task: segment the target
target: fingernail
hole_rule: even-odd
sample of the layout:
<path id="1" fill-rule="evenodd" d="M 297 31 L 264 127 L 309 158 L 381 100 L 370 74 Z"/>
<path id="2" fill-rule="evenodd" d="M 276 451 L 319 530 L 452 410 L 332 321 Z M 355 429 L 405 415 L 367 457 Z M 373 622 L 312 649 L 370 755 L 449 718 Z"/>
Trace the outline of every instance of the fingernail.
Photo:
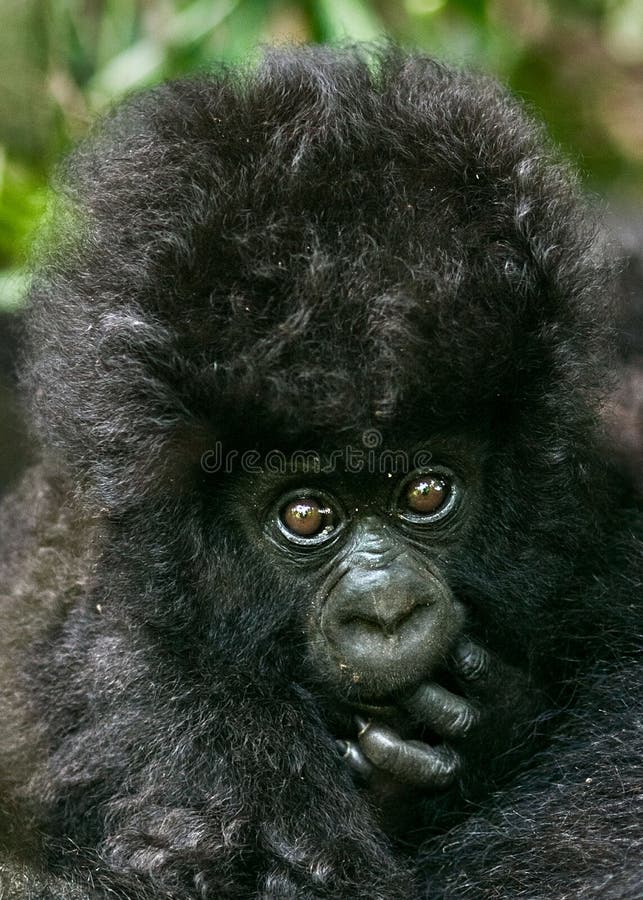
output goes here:
<path id="1" fill-rule="evenodd" d="M 366 720 L 359 716 L 355 716 L 355 720 L 358 727 L 358 736 L 362 736 L 365 732 L 370 726 L 371 724 L 370 720 Z"/>

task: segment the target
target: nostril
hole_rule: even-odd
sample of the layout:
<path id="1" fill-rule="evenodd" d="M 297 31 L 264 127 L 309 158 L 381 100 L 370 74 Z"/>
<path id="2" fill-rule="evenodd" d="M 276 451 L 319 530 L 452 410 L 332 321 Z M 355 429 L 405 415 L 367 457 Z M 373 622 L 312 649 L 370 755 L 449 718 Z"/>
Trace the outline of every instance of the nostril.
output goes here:
<path id="1" fill-rule="evenodd" d="M 398 610 L 391 610 L 366 614 L 350 615 L 345 619 L 343 624 L 354 630 L 360 630 L 372 634 L 379 634 L 383 633 L 388 637 L 392 636 L 406 623 L 413 618 L 420 609 L 424 610 L 425 606 L 414 605 L 410 609 Z"/>
<path id="2" fill-rule="evenodd" d="M 353 616 L 344 623 L 352 632 L 365 632 L 371 634 L 380 634 L 383 630 L 382 626 L 378 621 L 371 619 L 358 616 Z"/>

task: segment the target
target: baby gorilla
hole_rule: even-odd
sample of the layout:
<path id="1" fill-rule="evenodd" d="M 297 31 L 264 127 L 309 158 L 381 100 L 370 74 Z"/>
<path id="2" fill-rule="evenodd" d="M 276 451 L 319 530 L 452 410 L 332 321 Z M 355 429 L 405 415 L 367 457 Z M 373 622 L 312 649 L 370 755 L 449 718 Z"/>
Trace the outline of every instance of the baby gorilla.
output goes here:
<path id="1" fill-rule="evenodd" d="M 609 390 L 609 272 L 571 176 L 518 105 L 492 82 L 389 49 L 372 54 L 314 49 L 270 51 L 256 69 L 167 84 L 132 99 L 106 119 L 67 164 L 48 243 L 31 288 L 23 381 L 41 459 L 2 506 L 0 564 L 0 896 L 38 900 L 207 900 L 214 898 L 633 898 L 641 892 L 636 862 L 642 834 L 636 803 L 640 757 L 636 595 L 640 587 L 640 518 L 599 417 Z"/>

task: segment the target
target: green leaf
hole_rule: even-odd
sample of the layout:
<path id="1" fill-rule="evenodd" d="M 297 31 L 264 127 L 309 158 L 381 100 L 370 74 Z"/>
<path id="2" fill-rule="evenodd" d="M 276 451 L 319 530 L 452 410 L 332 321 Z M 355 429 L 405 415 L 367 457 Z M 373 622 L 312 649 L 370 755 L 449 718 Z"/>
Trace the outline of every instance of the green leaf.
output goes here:
<path id="1" fill-rule="evenodd" d="M 195 0 L 189 6 L 173 15 L 161 33 L 145 36 L 117 55 L 96 73 L 90 84 L 90 92 L 95 108 L 139 86 L 149 84 L 163 77 L 169 49 L 189 46 L 208 37 L 239 6 L 240 0 L 220 0 L 214 3 L 210 0 Z"/>
<path id="2" fill-rule="evenodd" d="M 335 0 L 318 0 L 313 4 L 312 13 L 317 25 L 317 39 L 321 41 L 339 42 L 347 40 L 356 41 L 370 41 L 384 37 L 386 30 L 385 25 L 369 4 L 360 0 L 343 0 L 339 2 Z"/>
<path id="3" fill-rule="evenodd" d="M 12 266 L 24 256 L 46 207 L 48 192 L 40 174 L 36 174 L 31 170 L 6 156 L 2 147 L 0 147 L 0 265 Z"/>
<path id="4" fill-rule="evenodd" d="M 29 281 L 29 276 L 25 270 L 17 269 L 11 269 L 0 272 L 0 309 L 5 310 L 13 310 L 21 306 L 26 295 Z"/>

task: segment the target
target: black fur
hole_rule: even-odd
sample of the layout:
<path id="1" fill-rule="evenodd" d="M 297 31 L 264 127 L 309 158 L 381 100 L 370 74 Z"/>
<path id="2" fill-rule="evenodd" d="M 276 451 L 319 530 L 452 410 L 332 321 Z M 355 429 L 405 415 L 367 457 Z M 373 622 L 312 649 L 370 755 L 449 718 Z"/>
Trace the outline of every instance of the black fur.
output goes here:
<path id="1" fill-rule="evenodd" d="M 609 441 L 596 424 L 609 380 L 609 273 L 571 177 L 518 104 L 492 82 L 387 50 L 367 65 L 355 51 L 313 50 L 271 52 L 256 71 L 168 84 L 133 99 L 113 114 L 69 162 L 48 254 L 34 282 L 29 315 L 29 358 L 23 374 L 44 459 L 3 506 L 0 749 L 4 814 L 0 897 L 44 900 L 335 897 L 633 898 L 640 896 L 640 703 L 635 663 L 641 582 L 638 521 L 627 485 L 611 470 Z M 514 710 L 517 721 L 536 708 L 515 747 L 483 735 L 458 785 L 443 795 L 408 797 L 413 832 L 399 841 L 367 791 L 355 784 L 335 748 L 330 697 L 311 670 L 301 635 L 307 577 L 292 578 L 267 562 L 260 541 L 249 540 L 242 513 L 252 502 L 235 479 L 204 473 L 201 454 L 220 439 L 226 448 L 340 447 L 376 426 L 389 446 L 463 433 L 479 447 L 481 503 L 466 546 L 448 571 L 452 586 L 470 610 L 469 634 L 523 673 L 530 689 Z"/>

